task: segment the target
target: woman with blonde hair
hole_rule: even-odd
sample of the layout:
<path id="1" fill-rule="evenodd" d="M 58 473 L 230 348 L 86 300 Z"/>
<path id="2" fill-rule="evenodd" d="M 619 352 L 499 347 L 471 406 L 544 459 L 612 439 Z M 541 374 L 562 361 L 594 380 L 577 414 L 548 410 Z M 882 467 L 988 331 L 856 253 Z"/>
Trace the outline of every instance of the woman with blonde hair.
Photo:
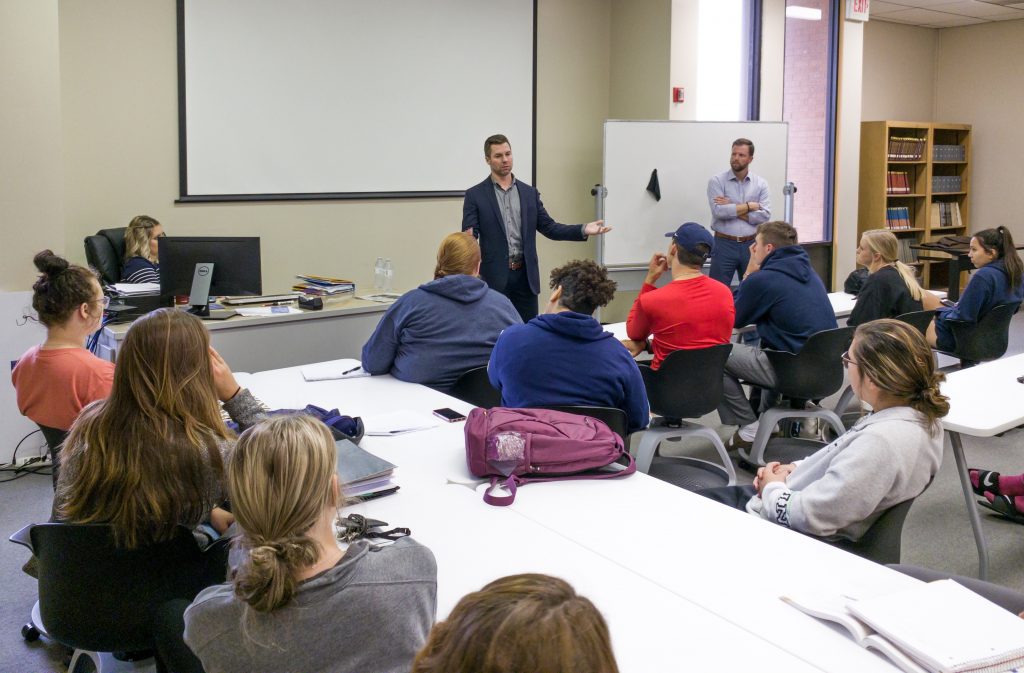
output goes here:
<path id="1" fill-rule="evenodd" d="M 943 452 L 943 435 L 940 419 L 949 412 L 948 400 L 939 391 L 944 375 L 936 370 L 933 354 L 919 331 L 903 321 L 884 319 L 858 325 L 849 351 L 841 356 L 855 394 L 874 409 L 835 441 L 795 464 L 772 462 L 759 469 L 752 486 L 735 486 L 704 490 L 702 494 L 805 534 L 858 540 L 887 509 L 921 494 L 938 470 Z"/>
<path id="2" fill-rule="evenodd" d="M 524 574 L 501 578 L 462 598 L 447 619 L 435 626 L 426 645 L 416 658 L 411 673 L 566 673 L 570 672 L 603 673 L 618 673 L 606 622 L 590 600 L 578 595 L 565 580 L 541 574 Z"/>
<path id="3" fill-rule="evenodd" d="M 127 283 L 158 283 L 160 279 L 159 272 L 158 247 L 158 239 L 165 236 L 162 225 L 154 218 L 146 215 L 138 215 L 131 220 L 125 232 L 125 258 L 121 281 Z"/>
<path id="4" fill-rule="evenodd" d="M 328 429 L 319 421 L 304 415 L 276 416 L 242 433 L 227 466 L 228 491 L 242 534 L 238 544 L 244 556 L 230 583 L 207 588 L 198 595 L 185 614 L 185 640 L 202 662 L 206 673 L 247 673 L 253 671 L 372 671 L 380 673 L 405 672 L 428 633 L 436 611 L 436 564 L 430 551 L 407 536 L 386 547 L 372 547 L 365 539 L 340 548 L 333 525 L 343 500 L 336 471 L 336 446 Z"/>
<path id="5" fill-rule="evenodd" d="M 179 525 L 195 528 L 207 521 L 221 534 L 232 522 L 231 515 L 217 507 L 224 501 L 223 463 L 236 438 L 221 418 L 219 401 L 240 427 L 249 427 L 264 416 L 259 403 L 237 383 L 229 367 L 209 343 L 209 334 L 198 318 L 174 309 L 159 309 L 140 318 L 131 326 L 120 349 L 110 397 L 86 407 L 74 425 L 62 451 L 62 466 L 56 494 L 57 518 L 74 523 L 111 523 L 117 543 L 129 549 L 170 539 Z"/>
<path id="6" fill-rule="evenodd" d="M 499 334 L 507 327 L 522 321 L 508 298 L 491 289 L 478 277 L 481 260 L 480 246 L 470 233 L 449 234 L 442 242 L 438 251 L 434 279 L 403 295 L 389 308 L 362 350 L 362 367 L 371 374 L 391 374 L 401 380 L 424 384 L 448 393 L 463 372 L 486 364 Z"/>
<path id="7" fill-rule="evenodd" d="M 882 229 L 864 231 L 857 249 L 857 264 L 866 267 L 869 275 L 858 295 L 856 303 L 846 324 L 854 326 L 881 318 L 893 318 L 906 313 L 924 310 L 934 310 L 941 305 L 939 299 L 933 294 L 922 289 L 917 280 L 913 268 L 899 260 L 899 241 L 892 232 Z"/>
<path id="8" fill-rule="evenodd" d="M 40 321 L 46 328 L 46 340 L 40 345 L 34 346 L 23 354 L 12 371 L 12 379 L 20 412 L 48 432 L 52 430 L 67 431 L 85 406 L 110 394 L 115 365 L 90 353 L 84 346 L 86 339 L 100 327 L 106 300 L 94 271 L 68 262 L 48 249 L 36 254 L 33 262 L 41 274 L 33 286 L 32 304 Z M 53 451 L 55 487 L 59 468 L 59 446 Z"/>

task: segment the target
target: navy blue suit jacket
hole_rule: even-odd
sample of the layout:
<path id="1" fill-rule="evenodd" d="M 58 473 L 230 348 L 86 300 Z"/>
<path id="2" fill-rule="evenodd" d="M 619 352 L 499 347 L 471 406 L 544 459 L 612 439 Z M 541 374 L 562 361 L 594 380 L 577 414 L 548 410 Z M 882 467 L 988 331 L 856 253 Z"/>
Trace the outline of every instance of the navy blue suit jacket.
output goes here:
<path id="1" fill-rule="evenodd" d="M 504 293 L 508 275 L 508 245 L 503 221 L 491 178 L 489 175 L 485 180 L 466 191 L 463 210 L 462 230 L 471 230 L 480 242 L 482 257 L 480 276 L 495 290 Z M 524 259 L 531 290 L 538 295 L 541 288 L 536 247 L 536 231 L 553 240 L 583 241 L 587 238 L 582 232 L 582 225 L 567 225 L 558 223 L 547 213 L 536 189 L 517 179 L 521 208 L 522 240 Z"/>

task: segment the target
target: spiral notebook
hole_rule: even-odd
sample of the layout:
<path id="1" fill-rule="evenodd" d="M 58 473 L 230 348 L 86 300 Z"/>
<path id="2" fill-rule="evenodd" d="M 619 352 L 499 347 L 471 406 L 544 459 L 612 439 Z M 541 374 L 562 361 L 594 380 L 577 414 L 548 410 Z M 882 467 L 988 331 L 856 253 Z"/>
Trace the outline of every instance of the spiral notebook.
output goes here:
<path id="1" fill-rule="evenodd" d="M 1024 667 L 1024 620 L 994 604 L 950 579 L 920 585 L 908 590 L 848 603 L 849 611 L 928 669 L 937 673 L 1000 673 Z"/>

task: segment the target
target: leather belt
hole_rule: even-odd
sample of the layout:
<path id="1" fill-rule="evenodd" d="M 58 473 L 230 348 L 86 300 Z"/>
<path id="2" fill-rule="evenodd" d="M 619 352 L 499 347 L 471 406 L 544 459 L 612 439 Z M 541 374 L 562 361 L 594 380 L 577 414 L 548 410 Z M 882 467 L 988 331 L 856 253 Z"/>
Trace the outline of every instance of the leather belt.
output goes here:
<path id="1" fill-rule="evenodd" d="M 714 237 L 728 240 L 741 243 L 747 242 L 751 241 L 755 239 L 756 235 L 742 236 L 735 236 L 715 231 L 714 233 Z"/>
<path id="2" fill-rule="evenodd" d="M 524 262 L 524 257 L 520 255 L 521 256 L 511 257 L 508 260 L 508 266 L 509 270 L 518 270 L 523 268 Z"/>

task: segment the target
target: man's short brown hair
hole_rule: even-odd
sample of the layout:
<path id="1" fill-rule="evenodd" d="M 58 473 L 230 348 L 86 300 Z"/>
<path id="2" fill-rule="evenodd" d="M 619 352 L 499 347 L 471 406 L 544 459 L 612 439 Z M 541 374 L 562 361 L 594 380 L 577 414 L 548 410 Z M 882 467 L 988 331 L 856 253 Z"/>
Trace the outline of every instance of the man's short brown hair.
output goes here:
<path id="1" fill-rule="evenodd" d="M 776 249 L 798 244 L 798 238 L 796 229 L 789 223 L 782 221 L 772 221 L 759 224 L 755 234 L 761 236 L 763 244 L 770 244 L 774 245 Z"/>
<path id="2" fill-rule="evenodd" d="M 754 145 L 752 141 L 746 138 L 741 137 L 732 142 L 732 146 L 738 146 L 740 145 L 749 147 L 749 153 L 750 157 L 754 157 L 755 150 Z"/>
<path id="3" fill-rule="evenodd" d="M 490 150 L 492 146 L 498 145 L 507 144 L 511 147 L 509 140 L 504 134 L 496 134 L 486 138 L 484 145 L 485 158 L 490 158 Z"/>

